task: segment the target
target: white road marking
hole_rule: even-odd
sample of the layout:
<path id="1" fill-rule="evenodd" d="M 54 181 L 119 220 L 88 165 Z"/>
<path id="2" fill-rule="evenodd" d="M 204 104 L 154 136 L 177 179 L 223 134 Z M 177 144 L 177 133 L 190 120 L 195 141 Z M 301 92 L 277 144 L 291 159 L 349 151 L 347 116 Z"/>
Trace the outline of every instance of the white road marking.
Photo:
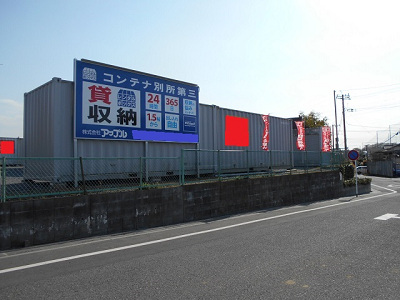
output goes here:
<path id="1" fill-rule="evenodd" d="M 390 194 L 396 193 L 397 191 L 384 187 L 376 185 L 371 183 L 371 186 L 375 186 L 376 187 L 385 189 L 391 192 Z M 387 195 L 386 193 L 384 196 Z M 387 186 L 390 187 L 390 185 Z"/>
<path id="2" fill-rule="evenodd" d="M 50 260 L 32 264 L 24 265 L 16 267 L 0 270 L 0 274 L 10 273 L 11 272 L 43 266 L 67 261 L 88 257 L 104 254 L 131 249 L 137 248 L 149 245 L 161 243 L 190 237 L 205 234 L 229 229 L 233 228 L 266 221 L 270 220 L 294 215 L 323 209 L 343 205 L 345 205 L 356 202 L 363 201 L 379 197 L 382 197 L 396 193 L 398 192 L 384 187 L 376 186 L 385 189 L 389 191 L 387 194 L 377 195 L 365 198 L 361 198 L 354 200 L 350 202 L 342 202 L 324 206 L 315 208 L 307 209 L 275 216 L 268 217 L 250 221 L 235 224 L 216 228 L 207 230 L 190 233 L 172 237 L 145 242 L 137 244 L 120 247 L 88 253 L 66 257 L 58 259 Z"/>
<path id="3" fill-rule="evenodd" d="M 383 215 L 379 217 L 374 218 L 374 219 L 379 220 L 385 220 L 385 221 L 393 218 L 400 219 L 400 217 L 398 217 L 398 214 L 386 214 L 384 215 Z"/>
<path id="4" fill-rule="evenodd" d="M 167 227 L 152 228 L 144 229 L 143 231 L 139 230 L 135 232 L 129 233 L 122 233 L 116 236 L 107 237 L 103 236 L 94 236 L 95 240 L 79 241 L 67 241 L 73 243 L 73 244 L 58 246 L 46 245 L 50 248 L 34 250 L 26 252 L 13 254 L 15 253 L 7 254 L 9 253 L 0 253 L 0 260 L 12 257 L 23 256 L 38 253 L 46 252 L 63 249 L 92 244 L 96 243 L 116 240 L 120 239 L 124 239 L 128 237 L 134 237 L 144 235 L 148 235 L 152 233 L 158 233 L 173 230 L 179 228 L 187 228 L 200 225 L 204 225 L 204 222 L 193 222 L 189 224 L 181 224 L 171 225 Z"/>

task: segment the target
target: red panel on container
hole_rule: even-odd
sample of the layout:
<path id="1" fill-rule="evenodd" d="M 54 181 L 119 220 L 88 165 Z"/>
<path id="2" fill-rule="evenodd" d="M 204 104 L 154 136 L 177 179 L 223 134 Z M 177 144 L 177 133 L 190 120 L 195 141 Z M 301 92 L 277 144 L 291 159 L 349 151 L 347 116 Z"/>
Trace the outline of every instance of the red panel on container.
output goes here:
<path id="1" fill-rule="evenodd" d="M 15 152 L 15 146 L 14 148 L 15 142 L 13 141 L 0 141 L 0 154 L 14 154 Z"/>
<path id="2" fill-rule="evenodd" d="M 231 116 L 225 116 L 225 146 L 238 146 L 249 147 L 249 121 L 247 118 L 243 118 Z"/>

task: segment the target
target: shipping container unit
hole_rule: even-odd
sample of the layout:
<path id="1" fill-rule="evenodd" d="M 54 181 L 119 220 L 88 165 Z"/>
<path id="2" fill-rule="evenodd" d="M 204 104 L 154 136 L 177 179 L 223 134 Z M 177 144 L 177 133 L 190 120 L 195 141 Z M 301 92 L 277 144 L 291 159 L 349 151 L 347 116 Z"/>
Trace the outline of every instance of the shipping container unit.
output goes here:
<path id="1" fill-rule="evenodd" d="M 326 166 L 330 165 L 331 161 L 332 152 L 321 152 L 322 148 L 322 127 L 316 128 L 305 128 L 305 138 L 306 150 L 302 151 L 298 150 L 296 146 L 297 133 L 297 129 L 294 130 L 294 134 L 293 138 L 294 142 L 294 168 L 300 168 L 313 167 Z"/>
<path id="2" fill-rule="evenodd" d="M 270 131 L 269 151 L 262 151 L 262 139 L 265 126 L 261 115 L 259 114 L 234 110 L 220 107 L 213 105 L 200 105 L 200 136 L 199 149 L 204 150 L 223 150 L 219 152 L 200 152 L 200 156 L 197 165 L 203 173 L 207 170 L 220 173 L 268 171 L 273 164 L 274 167 L 287 168 L 291 167 L 291 159 L 290 155 L 292 140 L 292 121 L 290 120 L 269 116 L 269 133 Z M 248 146 L 244 147 L 226 145 L 226 117 L 234 117 L 248 120 Z M 243 151 L 248 152 L 244 155 Z"/>
<path id="3" fill-rule="evenodd" d="M 270 131 L 269 152 L 261 149 L 264 126 L 262 115 L 223 108 L 213 105 L 199 104 L 199 143 L 193 143 L 83 139 L 74 139 L 74 83 L 57 78 L 54 79 L 24 95 L 24 130 L 26 157 L 37 158 L 55 158 L 51 161 L 47 160 L 44 168 L 44 159 L 29 159 L 25 171 L 25 179 L 42 180 L 53 182 L 75 181 L 80 167 L 79 157 L 83 158 L 86 179 L 130 178 L 139 176 L 138 170 L 146 171 L 146 176 L 178 176 L 183 163 L 187 175 L 195 175 L 210 174 L 218 172 L 231 173 L 247 171 L 253 172 L 269 170 L 271 167 L 284 169 L 292 167 L 293 133 L 292 120 L 270 116 Z M 249 142 L 247 147 L 229 146 L 225 145 L 225 121 L 228 116 L 248 119 Z M 172 158 L 160 160 L 160 156 Z M 77 158 L 73 163 L 69 158 Z M 247 151 L 246 156 L 242 151 Z M 104 160 L 98 158 L 109 158 Z"/>
<path id="4" fill-rule="evenodd" d="M 46 158 L 73 158 L 73 115 L 74 111 L 73 100 L 74 96 L 73 91 L 73 82 L 61 80 L 60 78 L 53 78 L 52 80 L 24 95 L 24 124 L 25 154 L 27 158 L 25 161 L 24 180 L 36 180 L 54 182 L 63 181 L 67 176 L 67 180 L 71 180 L 75 165 L 71 160 L 51 160 Z"/>

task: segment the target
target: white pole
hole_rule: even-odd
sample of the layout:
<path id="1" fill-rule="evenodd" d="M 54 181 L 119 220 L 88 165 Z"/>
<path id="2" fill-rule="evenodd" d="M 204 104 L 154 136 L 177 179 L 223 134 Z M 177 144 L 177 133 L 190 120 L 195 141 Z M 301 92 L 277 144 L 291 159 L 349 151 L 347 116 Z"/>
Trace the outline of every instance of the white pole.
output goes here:
<path id="1" fill-rule="evenodd" d="M 358 179 L 357 164 L 357 158 L 355 161 L 356 176 L 356 197 L 358 197 Z"/>

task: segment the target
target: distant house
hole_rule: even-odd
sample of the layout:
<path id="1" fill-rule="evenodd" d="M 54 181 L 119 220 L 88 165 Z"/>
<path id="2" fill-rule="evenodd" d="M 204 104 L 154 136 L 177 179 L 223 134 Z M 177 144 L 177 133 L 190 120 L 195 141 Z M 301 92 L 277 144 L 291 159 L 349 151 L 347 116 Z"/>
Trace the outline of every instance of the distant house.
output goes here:
<path id="1" fill-rule="evenodd" d="M 371 175 L 390 177 L 400 176 L 400 144 L 393 145 L 383 144 L 368 148 L 368 173 Z"/>

